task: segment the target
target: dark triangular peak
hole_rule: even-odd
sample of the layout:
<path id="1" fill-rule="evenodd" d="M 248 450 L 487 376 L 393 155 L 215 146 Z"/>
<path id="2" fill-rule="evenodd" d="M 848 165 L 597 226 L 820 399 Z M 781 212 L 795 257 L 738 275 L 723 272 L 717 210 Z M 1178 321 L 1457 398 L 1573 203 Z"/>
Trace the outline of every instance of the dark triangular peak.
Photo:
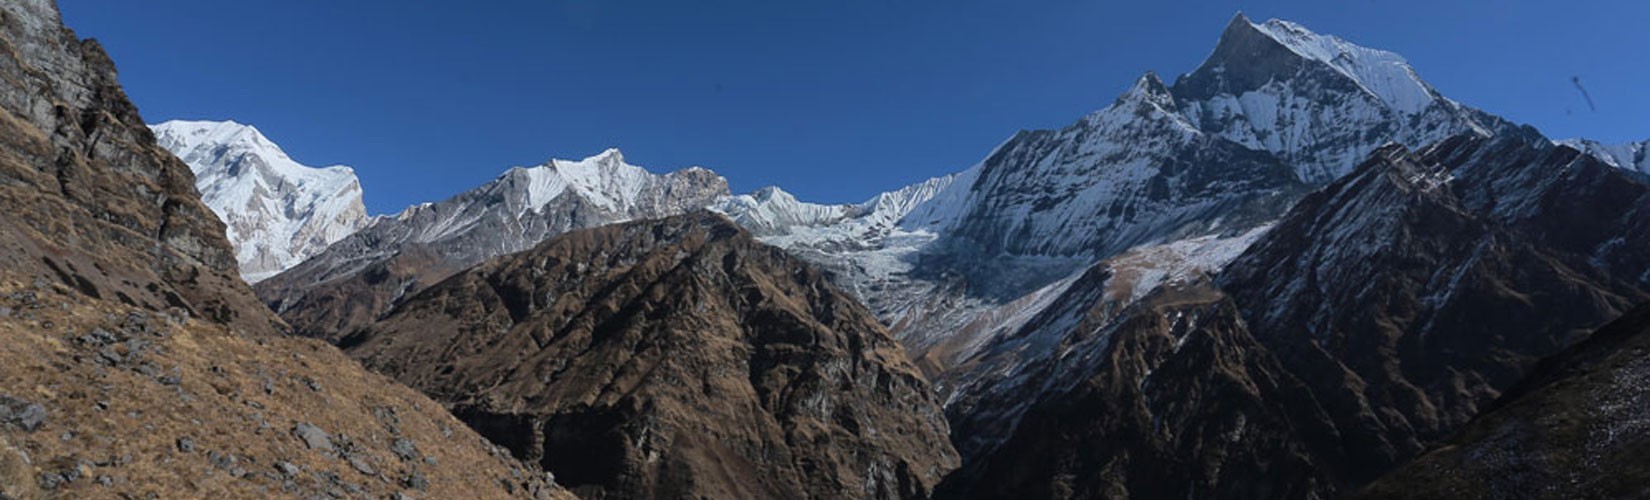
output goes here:
<path id="1" fill-rule="evenodd" d="M 1155 72 L 1147 70 L 1128 91 L 1118 97 L 1113 105 L 1123 105 L 1131 101 L 1146 102 L 1152 103 L 1167 111 L 1173 111 L 1175 107 L 1174 97 L 1168 88 Z"/>
<path id="2" fill-rule="evenodd" d="M 1300 76 L 1306 72 L 1355 90 L 1357 84 L 1323 64 L 1318 64 L 1296 52 L 1262 29 L 1242 13 L 1238 13 L 1225 28 L 1213 52 L 1196 70 L 1179 78 L 1173 86 L 1174 95 L 1182 99 L 1206 99 L 1221 94 L 1240 95 L 1245 92 L 1257 89 L 1275 80 L 1286 80 Z"/>

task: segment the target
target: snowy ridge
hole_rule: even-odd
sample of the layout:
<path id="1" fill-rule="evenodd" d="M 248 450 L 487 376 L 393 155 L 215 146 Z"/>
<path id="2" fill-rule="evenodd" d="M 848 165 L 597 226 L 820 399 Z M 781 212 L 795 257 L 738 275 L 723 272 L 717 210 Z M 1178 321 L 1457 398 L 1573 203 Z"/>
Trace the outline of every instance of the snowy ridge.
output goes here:
<path id="1" fill-rule="evenodd" d="M 293 266 L 366 225 L 369 221 L 363 204 L 360 184 L 351 168 L 344 166 L 313 168 L 298 163 L 254 127 L 230 121 L 179 121 L 151 125 L 159 144 L 187 163 L 195 174 L 197 187 L 207 205 L 226 223 L 227 236 L 236 249 L 243 278 L 253 283 Z"/>
<path id="2" fill-rule="evenodd" d="M 1579 150 L 1598 159 L 1611 166 L 1650 175 L 1650 140 L 1613 145 L 1604 144 L 1597 141 L 1586 139 L 1569 139 L 1556 142 L 1559 144 L 1568 146 Z"/>
<path id="3" fill-rule="evenodd" d="M 708 170 L 694 167 L 660 175 L 626 162 L 620 150 L 609 149 L 599 154 L 577 161 L 554 159 L 535 167 L 513 167 L 489 183 L 443 201 L 413 205 L 394 216 L 376 219 L 372 226 L 362 231 L 372 242 L 362 246 L 382 248 L 467 241 L 471 246 L 461 250 L 467 262 L 527 249 L 544 238 L 576 228 L 672 215 L 705 206 L 710 200 L 727 196 L 726 180 Z M 358 258 L 381 253 L 358 248 L 340 249 L 339 254 L 355 253 Z"/>
<path id="4" fill-rule="evenodd" d="M 1358 46 L 1335 36 L 1317 34 L 1295 23 L 1274 18 L 1254 27 L 1269 35 L 1300 55 L 1329 65 L 1359 84 L 1362 89 L 1378 97 L 1391 108 L 1406 114 L 1418 114 L 1440 97 L 1432 88 L 1422 81 L 1403 57 L 1391 52 Z"/>
<path id="5" fill-rule="evenodd" d="M 857 207 L 846 205 L 825 205 L 801 202 L 792 195 L 776 186 L 762 188 L 750 194 L 732 196 L 722 199 L 712 208 L 727 215 L 741 225 L 759 235 L 768 236 L 791 233 L 791 231 L 837 223 L 850 216 Z"/>
<path id="6" fill-rule="evenodd" d="M 636 198 L 654 176 L 644 169 L 625 163 L 622 153 L 617 149 L 608 149 L 598 155 L 577 161 L 553 160 L 541 166 L 515 169 L 505 175 L 521 175 L 526 177 L 526 189 L 527 201 L 523 209 L 538 210 L 566 191 L 571 190 L 595 205 L 607 210 L 618 211 L 636 202 Z"/>

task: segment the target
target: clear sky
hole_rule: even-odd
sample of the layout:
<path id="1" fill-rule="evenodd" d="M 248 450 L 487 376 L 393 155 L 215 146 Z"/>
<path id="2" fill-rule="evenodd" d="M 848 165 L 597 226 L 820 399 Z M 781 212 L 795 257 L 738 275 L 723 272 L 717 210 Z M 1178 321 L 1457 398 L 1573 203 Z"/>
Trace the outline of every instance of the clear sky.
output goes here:
<path id="1" fill-rule="evenodd" d="M 777 184 L 811 202 L 854 202 L 905 184 L 967 168 L 1017 129 L 1059 128 L 1108 103 L 1148 69 L 1168 78 L 1191 71 L 1211 51 L 1222 28 L 1239 9 L 1256 19 L 1283 18 L 1368 46 L 1400 52 L 1444 95 L 1561 137 L 1584 136 L 1615 142 L 1650 138 L 1650 1 L 1393 0 L 1007 1 L 823 0 L 819 1 L 633 0 L 430 1 L 426 0 L 60 0 L 68 25 L 82 36 L 100 39 L 116 60 L 126 89 L 147 119 L 232 119 L 257 126 L 303 164 L 356 166 L 372 213 L 394 212 L 411 203 L 439 200 L 483 183 L 510 166 L 538 164 L 549 158 L 577 159 L 619 146 L 629 162 L 659 172 L 700 164 L 729 178 L 736 192 Z M 1598 106 L 1592 111 L 1570 81 L 1578 76 Z"/>

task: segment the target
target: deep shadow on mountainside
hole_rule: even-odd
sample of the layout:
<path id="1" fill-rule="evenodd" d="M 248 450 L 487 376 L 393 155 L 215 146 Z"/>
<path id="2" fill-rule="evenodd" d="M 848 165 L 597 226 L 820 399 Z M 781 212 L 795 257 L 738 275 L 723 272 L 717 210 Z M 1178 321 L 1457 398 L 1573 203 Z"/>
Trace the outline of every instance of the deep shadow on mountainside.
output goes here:
<path id="1" fill-rule="evenodd" d="M 459 274 L 417 294 L 377 323 L 343 340 L 348 352 L 364 363 L 440 400 L 473 426 L 529 461 L 539 462 L 580 495 L 603 498 L 922 498 L 956 463 L 939 402 L 901 348 L 867 310 L 802 261 L 763 243 L 722 215 L 703 212 L 575 231 L 551 239 L 528 251 L 498 258 Z"/>
<path id="2" fill-rule="evenodd" d="M 1650 495 L 1650 414 L 1646 413 L 1650 390 L 1650 306 L 1642 306 L 1597 331 L 1585 341 L 1541 363 L 1528 378 L 1450 439 L 1355 494 L 1351 498 L 1507 499 L 1518 498 L 1643 498 Z"/>
<path id="3" fill-rule="evenodd" d="M 446 498 L 559 497 L 567 494 L 550 486 L 541 472 L 511 460 L 426 397 L 365 370 L 329 344 L 282 336 L 283 323 L 258 303 L 238 276 L 223 226 L 201 202 L 188 167 L 161 148 L 119 86 L 113 64 L 96 42 L 80 39 L 62 25 L 56 5 L 48 0 L 13 0 L 0 5 L 0 498 L 234 498 L 333 495 L 383 498 L 401 494 Z"/>

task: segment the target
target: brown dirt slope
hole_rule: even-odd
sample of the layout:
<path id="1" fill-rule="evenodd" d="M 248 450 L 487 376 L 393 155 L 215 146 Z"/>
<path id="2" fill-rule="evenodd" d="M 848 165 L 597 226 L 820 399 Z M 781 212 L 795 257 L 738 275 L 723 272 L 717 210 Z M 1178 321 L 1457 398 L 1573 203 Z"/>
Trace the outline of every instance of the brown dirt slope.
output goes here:
<path id="1" fill-rule="evenodd" d="M 958 460 L 949 443 L 939 401 L 893 339 L 865 308 L 829 284 L 818 272 L 780 250 L 759 243 L 731 221 L 717 214 L 702 213 L 566 233 L 526 252 L 495 259 L 419 293 L 376 325 L 345 340 L 346 350 L 363 362 L 452 406 L 457 415 L 522 456 L 539 462 L 582 496 L 634 498 L 922 498 Z"/>

